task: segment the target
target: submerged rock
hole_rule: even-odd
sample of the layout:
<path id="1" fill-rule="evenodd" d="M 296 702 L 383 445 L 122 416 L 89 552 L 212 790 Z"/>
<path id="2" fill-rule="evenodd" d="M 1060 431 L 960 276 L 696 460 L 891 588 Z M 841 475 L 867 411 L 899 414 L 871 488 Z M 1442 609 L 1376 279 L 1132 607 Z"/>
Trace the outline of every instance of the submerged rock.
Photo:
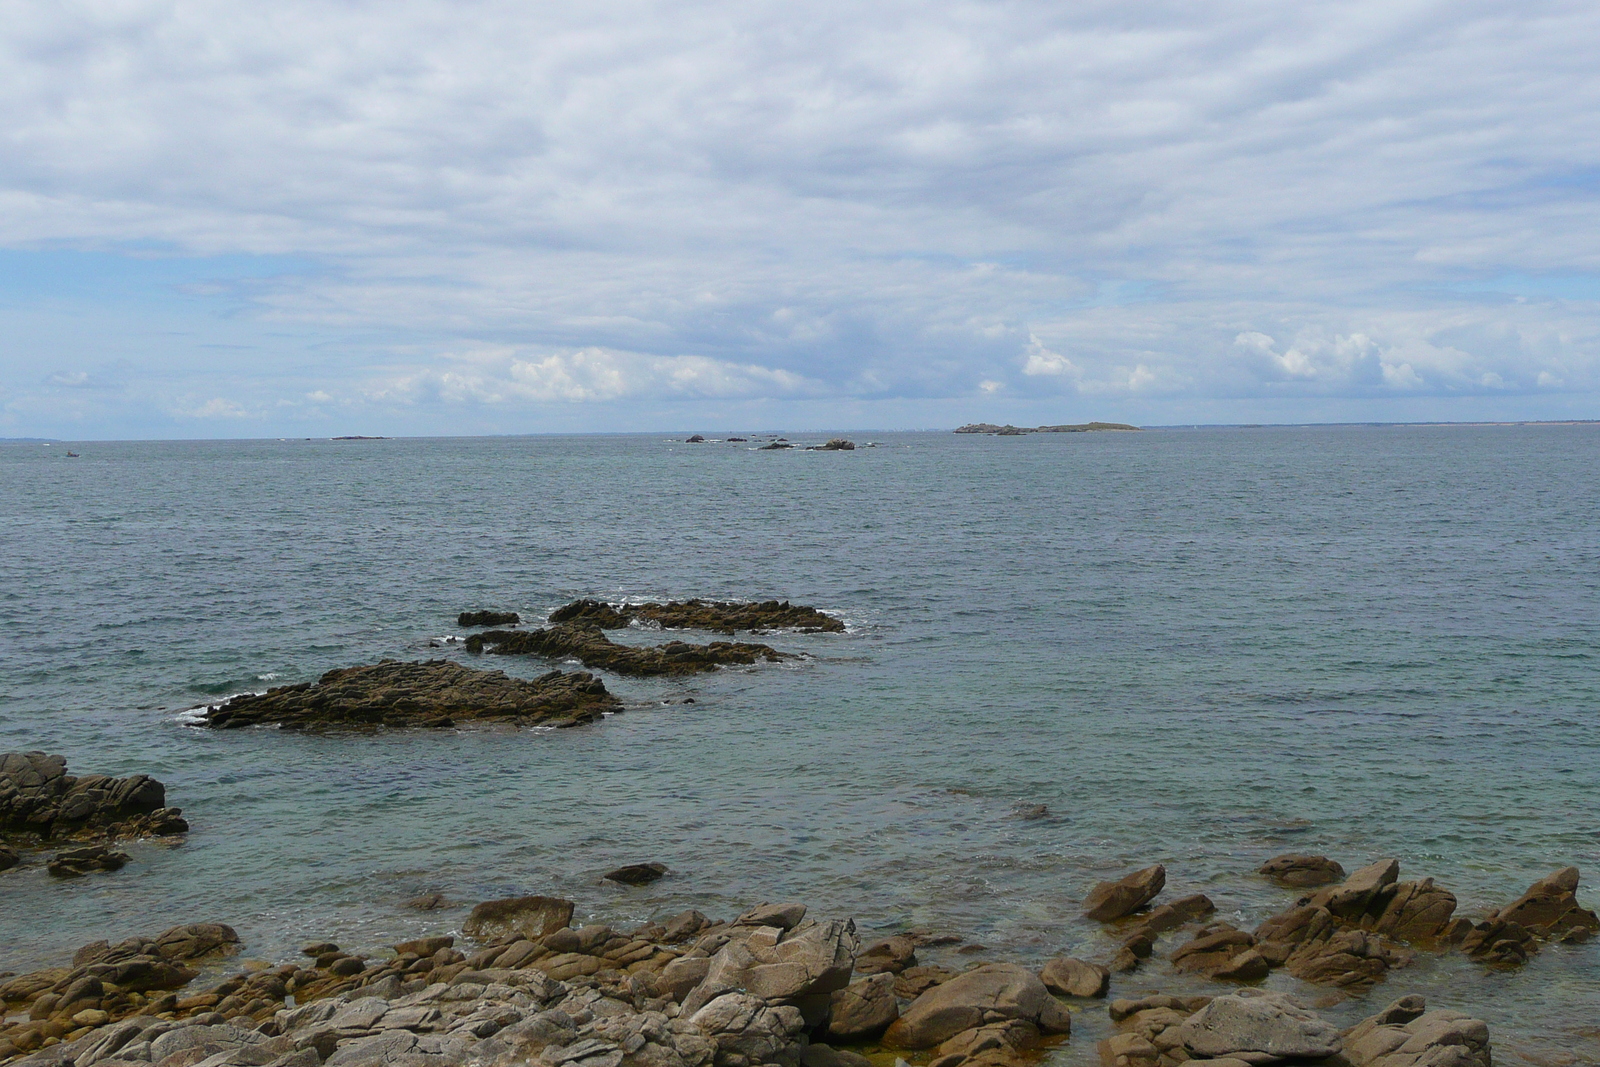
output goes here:
<path id="1" fill-rule="evenodd" d="M 462 627 L 473 627 L 515 625 L 520 623 L 520 615 L 515 612 L 502 612 L 490 610 L 479 610 L 481 611 L 463 612 L 458 615 L 457 624 Z"/>
<path id="2" fill-rule="evenodd" d="M 1301 854 L 1288 854 L 1273 858 L 1261 866 L 1257 872 L 1282 885 L 1299 888 L 1321 886 L 1344 880 L 1346 873 L 1341 865 L 1325 856 Z"/>
<path id="3" fill-rule="evenodd" d="M 0 755 L 0 835 L 22 844 L 66 838 L 82 840 L 173 835 L 187 832 L 188 826 L 179 809 L 165 807 L 165 789 L 161 782 L 142 774 L 119 779 L 101 775 L 69 776 L 65 757 L 35 751 Z"/>
<path id="4" fill-rule="evenodd" d="M 663 877 L 668 871 L 666 865 L 656 862 L 633 864 L 620 867 L 605 874 L 603 879 L 632 886 L 646 885 Z"/>
<path id="5" fill-rule="evenodd" d="M 503 655 L 537 655 L 552 658 L 576 658 L 586 667 L 639 676 L 684 674 L 710 671 L 725 665 L 750 665 L 762 660 L 777 662 L 792 657 L 763 644 L 726 642 L 698 645 L 677 641 L 654 647 L 637 647 L 612 643 L 598 626 L 581 623 L 566 623 L 527 632 L 496 630 L 470 636 L 465 644 L 469 652 Z"/>
<path id="6" fill-rule="evenodd" d="M 47 865 L 47 871 L 52 876 L 60 878 L 80 877 L 93 872 L 119 870 L 132 859 L 128 854 L 103 845 L 88 845 L 65 850 L 56 855 Z"/>
<path id="7" fill-rule="evenodd" d="M 600 720 L 605 712 L 621 710 L 621 704 L 592 674 L 553 671 L 530 681 L 510 677 L 502 672 L 474 670 L 443 660 L 414 663 L 386 660 L 377 664 L 329 671 L 316 682 L 274 688 L 264 694 L 240 696 L 207 709 L 203 724 L 217 728 L 278 725 L 289 730 L 388 726 L 399 727 L 442 727 L 467 722 L 571 726 Z"/>
<path id="8" fill-rule="evenodd" d="M 808 606 L 792 605 L 787 601 L 770 600 L 761 602 L 708 601 L 696 599 L 663 603 L 613 604 L 591 599 L 573 601 L 551 613 L 549 620 L 552 624 L 583 622 L 609 629 L 625 627 L 637 619 L 668 629 L 698 629 L 718 632 L 788 630 L 803 632 L 842 632 L 846 627 L 842 621 Z"/>
<path id="9" fill-rule="evenodd" d="M 462 929 L 466 936 L 480 940 L 488 940 L 515 934 L 533 938 L 545 937 L 569 926 L 575 906 L 572 901 L 546 896 L 533 895 L 483 902 L 473 908 Z"/>
<path id="10" fill-rule="evenodd" d="M 1104 997 L 1109 987 L 1110 973 L 1106 967 L 1069 957 L 1059 957 L 1047 962 L 1040 972 L 1040 977 L 1047 989 L 1058 995 L 1078 997 Z"/>

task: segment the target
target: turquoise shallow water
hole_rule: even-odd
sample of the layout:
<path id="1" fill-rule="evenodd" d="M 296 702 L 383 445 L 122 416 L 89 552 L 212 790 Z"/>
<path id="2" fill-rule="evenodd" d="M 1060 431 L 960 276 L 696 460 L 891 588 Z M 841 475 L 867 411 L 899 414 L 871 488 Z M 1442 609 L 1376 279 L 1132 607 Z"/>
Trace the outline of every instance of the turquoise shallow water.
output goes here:
<path id="1" fill-rule="evenodd" d="M 916 924 L 952 930 L 1013 959 L 1110 950 L 1075 904 L 1093 881 L 1136 865 L 1166 862 L 1171 893 L 1205 891 L 1234 922 L 1254 924 L 1290 900 L 1249 873 L 1280 851 L 1326 851 L 1350 867 L 1386 854 L 1454 889 L 1467 915 L 1508 900 L 1539 875 L 1572 862 L 1599 884 L 1600 428 L 1582 426 L 1246 429 L 998 438 L 898 433 L 850 454 L 764 453 L 729 444 L 686 445 L 656 435 L 501 439 L 89 444 L 0 448 L 0 748 L 61 751 L 75 772 L 154 773 L 195 825 L 184 845 L 137 844 L 124 872 L 59 884 L 32 870 L 0 875 L 0 971 L 54 963 L 79 943 L 208 918 L 234 924 L 254 957 L 283 958 L 309 938 L 373 949 L 402 935 L 458 926 L 465 908 L 418 915 L 402 901 L 434 888 L 463 903 L 523 891 L 568 895 L 586 917 L 625 923 L 690 907 L 724 915 L 762 899 L 805 899 L 818 913 L 853 915 L 869 934 Z M 812 659 L 685 680 L 605 679 L 630 710 L 583 730 L 309 737 L 259 731 L 213 734 L 185 724 L 183 708 L 381 657 L 468 656 L 432 647 L 464 607 L 508 607 L 533 615 L 585 597 L 787 597 L 841 614 L 850 632 L 773 640 Z M 1518 975 L 1485 975 L 1456 958 L 1424 956 L 1372 995 L 1379 1002 L 1412 990 L 1489 1019 L 1504 1063 L 1600 1062 L 1600 950 L 1550 947 Z M 600 882 L 610 866 L 648 859 L 666 861 L 675 874 L 642 891 Z M 1102 1016 L 1086 1013 L 1061 1062 L 1090 1062 Z M 1120 989 L 1190 988 L 1158 964 Z M 482 664 L 532 676 L 548 662 L 496 657 Z M 1341 1019 L 1372 1010 L 1303 990 Z M 1014 807 L 1041 802 L 1051 817 L 1025 822 Z"/>

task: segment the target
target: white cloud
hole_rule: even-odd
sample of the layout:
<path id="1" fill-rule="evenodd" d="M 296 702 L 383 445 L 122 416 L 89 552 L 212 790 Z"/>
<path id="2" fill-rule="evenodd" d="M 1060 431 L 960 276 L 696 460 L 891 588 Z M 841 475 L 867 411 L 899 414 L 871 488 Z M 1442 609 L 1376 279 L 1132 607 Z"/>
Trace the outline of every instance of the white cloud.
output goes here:
<path id="1" fill-rule="evenodd" d="M 415 367 L 366 383 L 361 391 L 368 400 L 408 402 L 431 401 L 493 405 L 603 402 L 646 396 L 700 399 L 812 394 L 818 392 L 817 384 L 785 371 L 694 356 L 657 356 L 595 348 L 527 354 L 512 348 L 481 349 L 450 357 L 447 368 Z"/>
<path id="2" fill-rule="evenodd" d="M 1080 376 L 1082 371 L 1067 357 L 1049 349 L 1035 336 L 1030 334 L 1028 344 L 1024 352 L 1023 373 L 1029 376 Z"/>

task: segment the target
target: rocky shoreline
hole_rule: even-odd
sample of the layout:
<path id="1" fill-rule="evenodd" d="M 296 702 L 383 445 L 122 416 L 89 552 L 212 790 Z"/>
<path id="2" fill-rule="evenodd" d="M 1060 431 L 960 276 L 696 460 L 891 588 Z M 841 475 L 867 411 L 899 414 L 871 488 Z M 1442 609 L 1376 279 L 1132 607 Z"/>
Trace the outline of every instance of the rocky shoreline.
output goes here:
<path id="1" fill-rule="evenodd" d="M 1459 1010 L 1429 1009 L 1420 996 L 1405 995 L 1343 1031 L 1290 995 L 1251 986 L 1277 965 L 1304 981 L 1359 996 L 1405 959 L 1372 973 L 1355 943 L 1443 952 L 1479 931 L 1521 929 L 1533 942 L 1590 937 L 1600 921 L 1575 898 L 1579 872 L 1569 867 L 1535 883 L 1522 897 L 1475 924 L 1452 916 L 1430 883 L 1400 883 L 1396 860 L 1379 861 L 1331 883 L 1338 865 L 1322 857 L 1294 856 L 1271 861 L 1261 873 L 1283 884 L 1304 875 L 1329 882 L 1250 934 L 1206 922 L 1216 909 L 1203 895 L 1157 904 L 1166 877 L 1159 865 L 1092 887 L 1083 899 L 1084 914 L 1122 932 L 1123 948 L 1105 964 L 1062 956 L 1038 966 L 976 959 L 959 970 L 919 960 L 918 954 L 961 939 L 913 929 L 863 946 L 853 920 L 812 918 L 803 903 L 762 904 L 721 923 L 692 910 L 624 932 L 602 923 L 573 927 L 574 902 L 539 896 L 489 901 L 475 907 L 460 931 L 402 942 L 369 956 L 324 941 L 306 945 L 300 959 L 273 966 L 258 961 L 199 990 L 190 988 L 207 963 L 240 950 L 238 934 L 220 922 L 179 926 L 155 936 L 84 945 L 66 965 L 0 981 L 0 1060 L 32 1067 L 325 1067 L 865 1067 L 905 1061 L 934 1067 L 1021 1067 L 1072 1040 L 1074 1015 L 1104 1011 L 1114 1031 L 1096 1046 L 1107 1067 L 1322 1065 L 1326 1067 L 1490 1067 L 1488 1024 Z M 1112 999 L 1126 971 L 1148 966 L 1164 933 L 1188 939 L 1165 955 L 1175 973 L 1201 973 L 1218 987 L 1208 995 L 1149 994 Z M 1288 935 L 1318 927 L 1291 918 L 1310 907 L 1336 927 L 1328 937 Z M 1290 962 L 1311 944 L 1310 959 L 1348 958 L 1351 968 L 1296 968 Z"/>

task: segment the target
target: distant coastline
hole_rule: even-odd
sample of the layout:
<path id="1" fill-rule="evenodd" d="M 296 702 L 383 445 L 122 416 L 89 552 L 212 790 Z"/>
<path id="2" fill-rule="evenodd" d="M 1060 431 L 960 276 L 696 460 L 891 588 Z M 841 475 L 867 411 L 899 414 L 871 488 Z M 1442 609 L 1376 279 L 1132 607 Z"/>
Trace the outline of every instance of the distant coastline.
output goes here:
<path id="1" fill-rule="evenodd" d="M 952 432 L 960 434 L 987 434 L 999 436 L 1013 436 L 1037 433 L 1071 433 L 1109 431 L 1139 431 L 1140 427 L 1128 424 L 1092 421 L 1082 424 L 1049 425 L 1036 427 L 1018 427 L 1010 424 L 1000 425 L 985 423 L 972 423 L 957 428 Z"/>

